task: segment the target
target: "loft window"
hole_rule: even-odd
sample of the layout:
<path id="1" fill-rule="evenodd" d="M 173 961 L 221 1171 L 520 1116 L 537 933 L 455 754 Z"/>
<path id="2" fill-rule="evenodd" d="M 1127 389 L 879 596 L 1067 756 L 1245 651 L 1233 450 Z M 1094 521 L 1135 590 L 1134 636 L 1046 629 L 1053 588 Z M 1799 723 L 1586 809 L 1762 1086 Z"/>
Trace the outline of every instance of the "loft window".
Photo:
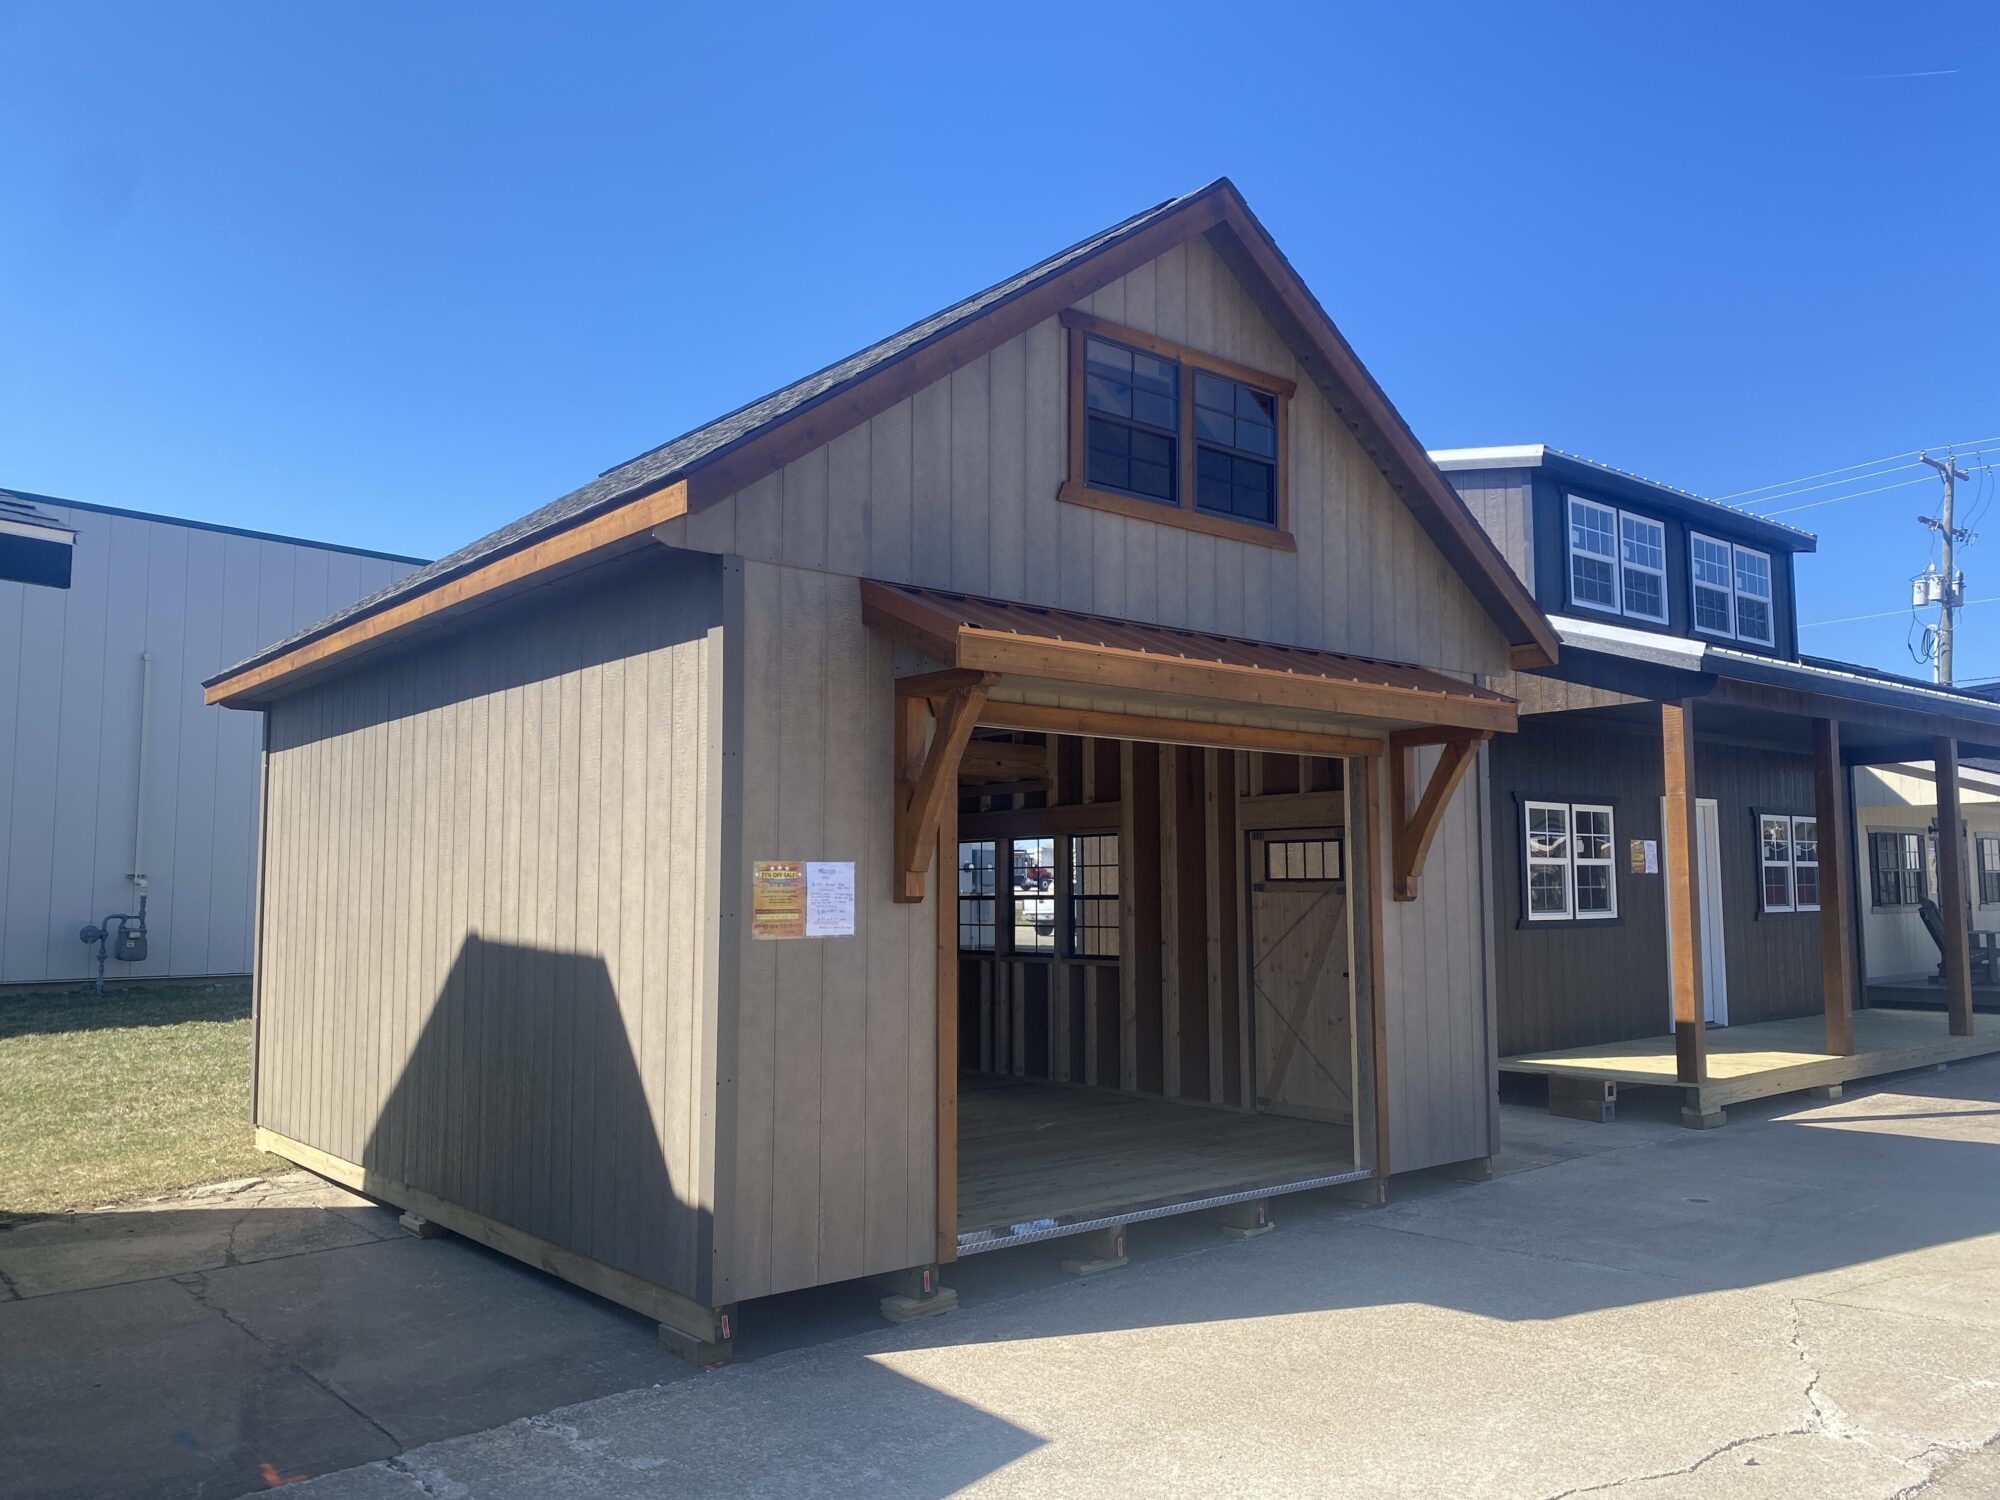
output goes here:
<path id="1" fill-rule="evenodd" d="M 1816 817 L 1761 813 L 1758 820 L 1762 910 L 1767 913 L 1809 912 L 1821 909 Z"/>
<path id="2" fill-rule="evenodd" d="M 1296 383 L 1072 310 L 1062 316 L 1069 333 L 1072 398 L 1069 473 L 1058 498 L 1067 502 L 1287 550 L 1296 550 L 1288 525 L 1286 440 L 1288 407 Z"/>
<path id="3" fill-rule="evenodd" d="M 1869 835 L 1872 883 L 1872 904 L 1877 908 L 1906 908 L 1918 906 L 1927 893 L 1924 838 L 1919 832 L 1871 831 Z"/>
<path id="4" fill-rule="evenodd" d="M 1277 396 L 1238 381 L 1197 369 L 1194 373 L 1194 417 L 1196 444 L 1196 505 L 1199 510 L 1268 525 L 1276 522 L 1276 454 Z"/>
<path id="5" fill-rule="evenodd" d="M 1977 862 L 1979 901 L 1981 905 L 2000 904 L 2000 837 L 1982 835 L 1977 838 Z"/>
<path id="6" fill-rule="evenodd" d="M 1600 920 L 1617 916 L 1617 896 L 1614 863 L 1614 812 L 1610 806 L 1529 801 L 1524 804 L 1524 836 L 1527 890 L 1526 915 L 1529 921 Z"/>
<path id="7" fill-rule="evenodd" d="M 1690 538 L 1694 625 L 1698 631 L 1768 645 L 1775 644 L 1772 559 L 1766 552 L 1691 532 Z"/>
<path id="8" fill-rule="evenodd" d="M 1086 476 L 1091 485 L 1157 502 L 1177 504 L 1179 422 L 1178 365 L 1100 338 L 1085 337 Z"/>
<path id="9" fill-rule="evenodd" d="M 1265 865 L 1264 878 L 1267 883 L 1338 881 L 1342 879 L 1342 844 L 1339 838 L 1314 838 L 1310 839 L 1273 839 L 1265 841 Z"/>
<path id="10" fill-rule="evenodd" d="M 1667 622 L 1664 524 L 1649 518 L 1623 511 L 1573 494 L 1568 497 L 1570 594 L 1573 604 L 1655 623 Z"/>
<path id="11" fill-rule="evenodd" d="M 1119 864 L 1116 834 L 1071 835 L 1069 870 L 1070 926 L 1070 956 L 1079 958 L 1119 956 Z"/>
<path id="12" fill-rule="evenodd" d="M 963 951 L 990 952 L 994 950 L 996 937 L 996 842 L 991 840 L 961 842 L 958 847 L 959 946 Z"/>

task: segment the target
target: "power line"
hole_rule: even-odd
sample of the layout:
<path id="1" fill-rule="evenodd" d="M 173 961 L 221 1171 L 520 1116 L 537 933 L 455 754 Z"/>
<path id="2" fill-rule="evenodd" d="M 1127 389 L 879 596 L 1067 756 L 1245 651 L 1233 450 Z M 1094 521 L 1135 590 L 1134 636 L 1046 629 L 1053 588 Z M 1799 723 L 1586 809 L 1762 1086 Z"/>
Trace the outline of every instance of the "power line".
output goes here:
<path id="1" fill-rule="evenodd" d="M 2000 443 L 2000 436 L 1947 444 L 1934 444 L 1915 450 L 1865 461 L 1843 467 L 1749 488 L 1738 492 L 1709 498 L 1722 501 L 1737 499 L 1743 496 L 1762 494 L 1767 491 L 1789 489 L 1794 486 L 1859 469 L 1867 469 L 1899 459 L 1912 459 L 1935 449 L 1964 448 L 1977 448 L 1988 443 Z"/>
<path id="2" fill-rule="evenodd" d="M 1902 616 L 1910 611 L 1901 608 L 1893 610 L 1801 623 L 1800 629 L 1814 628 Z M 1961 608 L 2000 602 L 2000 596 L 1989 597 L 1965 601 Z"/>
<path id="3" fill-rule="evenodd" d="M 1767 517 L 1790 514 L 1852 499 L 1929 482 L 1927 475 L 1893 484 L 1827 498 L 1763 513 Z"/>
<path id="4" fill-rule="evenodd" d="M 1744 502 L 1744 508 L 1774 504 L 1782 500 L 1810 492 L 1862 482 L 1906 470 L 1921 467 L 1917 461 L 1913 460 L 1864 473 L 1859 473 L 1796 488 L 1783 490 L 1775 494 Z"/>

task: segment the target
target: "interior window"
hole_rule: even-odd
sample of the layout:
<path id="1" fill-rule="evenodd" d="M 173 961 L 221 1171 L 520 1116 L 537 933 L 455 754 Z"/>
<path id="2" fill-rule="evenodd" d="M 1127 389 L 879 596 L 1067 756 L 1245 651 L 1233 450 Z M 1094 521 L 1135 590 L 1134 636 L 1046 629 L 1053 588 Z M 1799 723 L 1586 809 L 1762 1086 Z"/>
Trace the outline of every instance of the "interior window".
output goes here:
<path id="1" fill-rule="evenodd" d="M 1070 847 L 1070 949 L 1073 957 L 1116 957 L 1119 952 L 1119 864 L 1117 835 L 1107 834 L 1072 835 Z"/>
<path id="2" fill-rule="evenodd" d="M 996 934 L 995 917 L 996 889 L 995 879 L 996 845 L 993 840 L 960 842 L 958 849 L 959 947 L 967 951 L 993 951 Z"/>
<path id="3" fill-rule="evenodd" d="M 1055 901 L 1054 839 L 1050 837 L 1016 838 L 1011 841 L 1011 873 L 1012 947 L 1015 952 L 1037 953 L 1054 951 Z"/>
<path id="4" fill-rule="evenodd" d="M 1179 413 L 1177 365 L 1092 335 L 1085 338 L 1086 476 L 1091 485 L 1170 504 L 1177 503 L 1177 458 Z"/>

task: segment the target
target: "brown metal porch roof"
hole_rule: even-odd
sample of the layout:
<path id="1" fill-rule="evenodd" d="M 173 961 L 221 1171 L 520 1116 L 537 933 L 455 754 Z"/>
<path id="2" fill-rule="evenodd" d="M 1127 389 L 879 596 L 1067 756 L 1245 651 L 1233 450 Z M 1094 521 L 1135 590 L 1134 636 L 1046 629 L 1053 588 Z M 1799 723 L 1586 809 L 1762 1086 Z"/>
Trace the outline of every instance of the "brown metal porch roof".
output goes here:
<path id="1" fill-rule="evenodd" d="M 953 669 L 1130 691 L 1151 692 L 1387 721 L 1513 732 L 1518 705 L 1503 695 L 1418 666 L 909 585 L 864 580 L 861 585 L 864 619 Z"/>

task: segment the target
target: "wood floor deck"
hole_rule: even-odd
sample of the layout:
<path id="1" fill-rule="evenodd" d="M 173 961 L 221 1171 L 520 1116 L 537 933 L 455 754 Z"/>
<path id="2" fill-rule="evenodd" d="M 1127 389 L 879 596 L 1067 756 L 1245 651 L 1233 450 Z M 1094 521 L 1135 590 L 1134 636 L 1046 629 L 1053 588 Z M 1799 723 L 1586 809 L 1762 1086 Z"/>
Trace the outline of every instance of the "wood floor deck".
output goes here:
<path id="1" fill-rule="evenodd" d="M 1635 1086 L 1681 1087 L 1690 1110 L 1704 1115 L 1749 1100 L 2000 1052 L 2000 1025 L 1975 1026 L 1973 1037 L 1950 1037 L 1942 1013 L 1868 1008 L 1854 1013 L 1855 1054 L 1843 1057 L 1826 1052 L 1823 1018 L 1811 1017 L 1712 1029 L 1707 1033 L 1709 1082 L 1701 1088 L 1677 1083 L 1674 1038 L 1664 1035 L 1618 1043 L 1509 1056 L 1500 1060 L 1500 1071 Z"/>
<path id="2" fill-rule="evenodd" d="M 959 1251 L 960 1255 L 1213 1205 L 1216 1199 L 1267 1196 L 1367 1176 L 1356 1167 L 1350 1128 L 1103 1091 L 964 1076 L 959 1099 Z"/>

